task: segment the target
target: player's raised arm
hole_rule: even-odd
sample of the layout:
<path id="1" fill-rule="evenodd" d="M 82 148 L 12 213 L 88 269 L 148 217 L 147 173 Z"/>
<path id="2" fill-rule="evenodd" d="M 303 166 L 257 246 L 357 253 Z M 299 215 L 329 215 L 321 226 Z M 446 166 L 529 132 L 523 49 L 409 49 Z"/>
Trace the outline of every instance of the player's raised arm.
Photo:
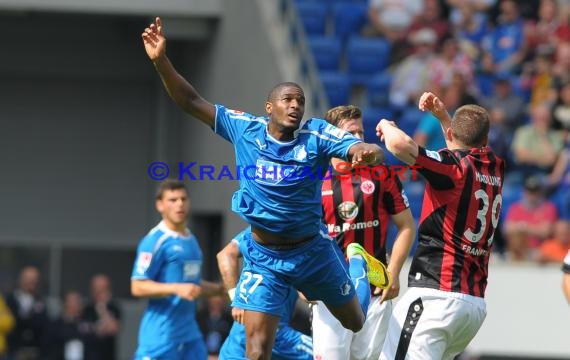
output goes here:
<path id="1" fill-rule="evenodd" d="M 396 126 L 395 122 L 383 119 L 377 124 L 376 131 L 381 140 L 385 142 L 386 148 L 395 156 L 402 161 L 410 165 L 415 164 L 419 151 L 418 145 L 414 141 L 413 139 Z"/>
<path id="2" fill-rule="evenodd" d="M 178 73 L 166 55 L 166 38 L 161 20 L 158 16 L 154 23 L 150 24 L 142 33 L 143 43 L 148 56 L 153 63 L 169 95 L 184 111 L 200 120 L 209 126 L 214 128 L 215 114 L 215 109 L 214 105 L 202 98 L 191 84 Z"/>
<path id="3" fill-rule="evenodd" d="M 447 131 L 451 126 L 451 118 L 443 102 L 434 94 L 430 92 L 424 92 L 420 98 L 419 102 L 418 107 L 421 111 L 430 111 L 439 121 L 443 132 L 444 138 L 448 147 L 450 146 L 448 139 Z"/>

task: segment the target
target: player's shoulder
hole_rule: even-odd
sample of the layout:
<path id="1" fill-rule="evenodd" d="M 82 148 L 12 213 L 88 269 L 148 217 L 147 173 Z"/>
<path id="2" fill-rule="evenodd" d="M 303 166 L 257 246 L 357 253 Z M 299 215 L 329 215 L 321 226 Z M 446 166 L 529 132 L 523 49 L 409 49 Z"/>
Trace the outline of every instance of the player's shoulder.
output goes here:
<path id="1" fill-rule="evenodd" d="M 164 241 L 171 236 L 161 228 L 160 224 L 153 228 L 144 236 L 140 242 L 140 246 L 146 248 L 152 247 L 153 248 L 158 248 L 160 243 L 164 242 Z"/>
<path id="2" fill-rule="evenodd" d="M 267 125 L 268 119 L 265 117 L 252 114 L 238 109 L 232 109 L 220 104 L 216 104 L 216 110 L 218 114 L 223 114 L 229 118 L 238 121 L 242 121 L 249 124 L 250 123 L 253 125 L 258 124 L 263 125 Z"/>
<path id="3" fill-rule="evenodd" d="M 346 137 L 351 137 L 358 141 L 358 139 L 352 135 L 352 134 L 333 125 L 322 119 L 316 118 L 311 118 L 302 122 L 299 128 L 300 133 L 305 134 L 314 135 L 324 139 L 329 139 L 338 140 L 342 139 Z"/>

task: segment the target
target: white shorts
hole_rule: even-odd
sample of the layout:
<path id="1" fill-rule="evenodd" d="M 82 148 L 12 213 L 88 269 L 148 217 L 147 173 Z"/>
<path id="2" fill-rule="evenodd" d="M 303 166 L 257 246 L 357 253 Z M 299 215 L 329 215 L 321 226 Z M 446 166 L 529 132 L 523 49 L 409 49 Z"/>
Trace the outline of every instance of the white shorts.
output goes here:
<path id="1" fill-rule="evenodd" d="M 369 359 L 377 360 L 380 354 L 387 330 L 392 309 L 392 301 L 387 301 L 380 305 L 380 297 L 372 297 L 367 313 L 367 317 L 363 327 L 359 332 L 355 333 L 344 328 L 338 320 L 334 317 L 323 303 L 319 301 L 317 304 L 312 306 L 313 313 L 312 318 L 313 348 L 314 358 L 320 360 L 371 360 Z"/>
<path id="2" fill-rule="evenodd" d="M 385 360 L 423 359 L 430 360 L 435 359 L 450 360 L 463 351 L 479 330 L 486 316 L 486 304 L 483 298 L 469 295 L 426 288 L 413 288 L 408 289 L 395 306 L 380 359 Z"/>

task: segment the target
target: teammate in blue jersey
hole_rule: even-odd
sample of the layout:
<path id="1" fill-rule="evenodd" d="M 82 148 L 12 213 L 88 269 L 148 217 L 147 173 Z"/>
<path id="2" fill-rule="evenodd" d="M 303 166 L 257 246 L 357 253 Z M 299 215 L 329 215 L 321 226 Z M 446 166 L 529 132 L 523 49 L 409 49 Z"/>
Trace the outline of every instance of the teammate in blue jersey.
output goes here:
<path id="1" fill-rule="evenodd" d="M 174 360 L 207 359 L 207 349 L 195 318 L 196 310 L 195 299 L 199 296 L 215 295 L 224 293 L 222 285 L 201 280 L 202 253 L 197 240 L 186 226 L 190 205 L 186 188 L 182 182 L 168 179 L 159 185 L 156 197 L 156 207 L 163 220 L 143 238 L 139 244 L 131 278 L 131 291 L 134 296 L 149 298 L 148 306 L 143 315 L 140 325 L 138 343 L 135 358 L 140 360 L 169 359 Z"/>
<path id="2" fill-rule="evenodd" d="M 259 117 L 207 102 L 175 69 L 166 55 L 166 40 L 160 18 L 142 32 L 144 47 L 170 96 L 184 111 L 201 121 L 234 145 L 237 165 L 242 169 L 254 169 L 254 173 L 240 178 L 240 188 L 232 198 L 232 209 L 251 225 L 251 232 L 246 233 L 241 247 L 244 263 L 233 305 L 244 310 L 244 322 L 247 337 L 246 357 L 253 360 L 270 358 L 276 330 L 282 315 L 283 305 L 292 287 L 300 291 L 310 300 L 321 300 L 344 327 L 356 332 L 362 328 L 370 299 L 369 281 L 376 286 L 389 286 L 389 276 L 384 265 L 369 255 L 357 243 L 347 249 L 348 266 L 335 242 L 329 237 L 322 222 L 321 195 L 321 182 L 332 157 L 348 160 L 354 165 L 377 165 L 383 160 L 383 153 L 378 145 L 364 143 L 354 136 L 319 119 L 304 120 L 305 97 L 302 88 L 294 83 L 280 83 L 271 90 L 265 104 L 267 117 Z M 356 283 L 351 279 L 362 279 Z"/>
<path id="3" fill-rule="evenodd" d="M 311 338 L 292 328 L 289 325 L 298 298 L 297 291 L 292 288 L 283 304 L 284 311 L 276 333 L 275 340 L 271 356 L 271 360 L 312 360 L 313 358 Z M 251 231 L 249 227 L 232 239 L 217 255 L 218 265 L 225 286 L 229 291 L 229 297 L 233 300 L 235 290 L 239 277 L 239 258 L 241 258 L 241 252 L 238 245 L 244 240 L 246 233 Z M 229 335 L 226 339 L 220 351 L 219 357 L 224 360 L 239 359 L 243 359 L 245 355 L 246 341 L 245 327 L 242 325 L 244 309 L 233 307 L 232 314 L 235 320 Z"/>

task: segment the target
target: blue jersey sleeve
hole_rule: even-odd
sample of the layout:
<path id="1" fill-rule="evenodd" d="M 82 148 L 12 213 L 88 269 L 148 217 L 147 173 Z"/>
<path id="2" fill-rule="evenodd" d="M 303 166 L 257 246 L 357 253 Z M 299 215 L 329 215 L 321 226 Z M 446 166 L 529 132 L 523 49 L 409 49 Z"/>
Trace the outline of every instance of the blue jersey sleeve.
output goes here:
<path id="1" fill-rule="evenodd" d="M 162 257 L 160 256 L 160 252 L 156 251 L 156 246 L 158 239 L 156 236 L 149 234 L 141 241 L 137 249 L 136 259 L 134 264 L 131 278 L 135 280 L 145 280 L 147 279 L 154 280 L 158 277 L 158 272 L 162 265 L 163 261 Z"/>
<path id="2" fill-rule="evenodd" d="M 305 130 L 303 128 L 302 132 L 310 132 L 319 137 L 319 150 L 329 157 L 334 157 L 347 160 L 350 147 L 362 141 L 350 133 L 330 124 L 324 120 L 316 119 L 312 119 Z"/>
<path id="3" fill-rule="evenodd" d="M 237 110 L 228 109 L 222 105 L 216 104 L 216 111 L 214 132 L 233 144 L 238 138 L 242 137 L 248 127 L 253 123 L 258 122 L 267 123 L 266 119 L 262 117 L 257 117 L 253 115 Z"/>

